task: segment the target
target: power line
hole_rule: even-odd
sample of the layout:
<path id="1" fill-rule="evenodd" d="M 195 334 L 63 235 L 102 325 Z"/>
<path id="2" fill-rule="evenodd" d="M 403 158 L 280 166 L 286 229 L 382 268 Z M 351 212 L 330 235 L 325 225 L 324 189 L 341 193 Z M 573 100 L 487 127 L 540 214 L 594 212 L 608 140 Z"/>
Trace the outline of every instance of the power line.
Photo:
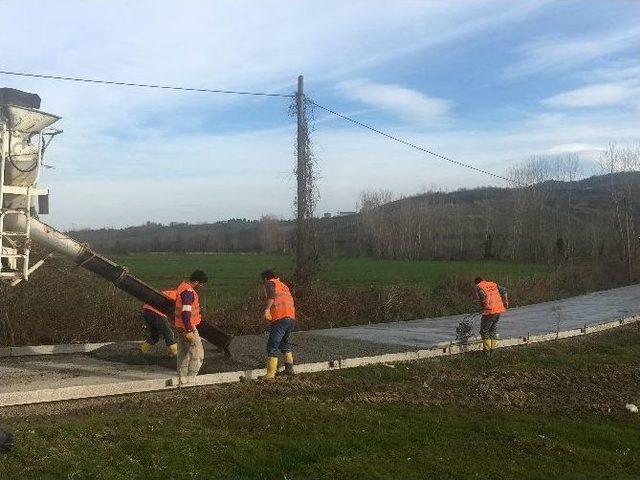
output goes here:
<path id="1" fill-rule="evenodd" d="M 269 97 L 290 98 L 294 98 L 296 94 L 283 94 L 260 92 L 214 89 L 183 87 L 163 85 L 134 83 L 72 77 L 47 75 L 41 74 L 8 71 L 0 70 L 0 74 L 7 75 L 66 81 L 133 87 L 152 88 L 170 90 L 211 93 Z M 354 124 L 392 140 L 459 166 L 512 183 L 517 184 L 518 182 L 508 178 L 450 158 L 385 132 L 321 105 L 306 97 L 311 104 L 327 112 Z"/>
<path id="2" fill-rule="evenodd" d="M 518 182 L 508 178 L 453 159 L 437 153 L 415 144 L 385 132 L 328 108 L 315 102 L 307 97 L 307 100 L 313 105 L 325 111 L 343 119 L 387 138 L 415 149 L 439 158 L 446 161 L 468 169 L 506 181 L 511 183 L 518 184 Z"/>
<path id="3" fill-rule="evenodd" d="M 259 92 L 216 89 L 196 88 L 171 86 L 163 85 L 145 84 L 126 82 L 122 82 L 103 80 L 49 75 L 7 71 L 0 70 L 0 74 L 7 75 L 46 79 L 78 82 L 98 84 L 102 84 L 119 86 L 138 87 L 196 92 L 256 96 L 272 97 L 291 98 L 296 96 L 292 94 L 283 94 Z"/>

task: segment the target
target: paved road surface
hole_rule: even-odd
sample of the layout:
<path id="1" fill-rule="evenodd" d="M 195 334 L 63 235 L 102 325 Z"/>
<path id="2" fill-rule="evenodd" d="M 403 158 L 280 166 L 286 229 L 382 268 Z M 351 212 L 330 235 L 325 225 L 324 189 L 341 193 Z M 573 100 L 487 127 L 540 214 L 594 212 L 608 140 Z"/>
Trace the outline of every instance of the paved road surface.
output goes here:
<path id="1" fill-rule="evenodd" d="M 4 358 L 0 359 L 1 392 L 105 383 L 133 380 L 143 380 L 171 377 L 176 362 L 163 357 L 161 348 L 155 357 L 142 357 L 137 351 L 137 343 L 124 342 L 104 347 L 90 354 L 56 355 Z M 436 343 L 454 339 L 456 327 L 464 315 L 391 323 L 339 328 L 296 333 L 294 338 L 296 359 L 300 363 L 382 354 L 431 346 Z M 640 284 L 561 300 L 512 309 L 501 317 L 499 329 L 503 338 L 565 330 L 606 322 L 640 313 Z M 263 367 L 266 338 L 263 334 L 235 338 L 233 346 L 234 359 L 227 359 L 208 344 L 203 373 L 244 370 Z M 478 318 L 475 323 L 476 334 L 479 327 Z"/>
<path id="2" fill-rule="evenodd" d="M 601 323 L 640 313 L 640 284 L 626 287 L 603 291 L 556 301 L 548 302 L 512 309 L 502 315 L 499 324 L 499 335 L 504 338 L 525 336 L 529 333 L 534 334 L 554 332 L 558 329 L 565 330 Z M 456 327 L 465 315 L 452 316 L 393 323 L 348 327 L 313 332 L 320 335 L 388 344 L 423 347 L 451 339 Z M 475 318 L 475 333 L 479 328 L 479 318 Z"/>

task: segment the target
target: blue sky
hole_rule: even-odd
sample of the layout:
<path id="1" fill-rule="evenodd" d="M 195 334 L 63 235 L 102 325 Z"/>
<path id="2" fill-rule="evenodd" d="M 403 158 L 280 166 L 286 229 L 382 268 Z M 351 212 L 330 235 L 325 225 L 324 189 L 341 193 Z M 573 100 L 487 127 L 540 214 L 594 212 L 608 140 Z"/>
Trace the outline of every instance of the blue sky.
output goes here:
<path id="1" fill-rule="evenodd" d="M 600 150 L 610 142 L 628 143 L 640 141 L 640 2 L 616 0 L 562 1 L 256 1 L 73 1 L 39 2 L 0 0 L 0 66 L 5 70 L 170 85 L 293 93 L 298 73 L 305 75 L 306 92 L 319 103 L 461 161 L 500 174 L 532 155 L 576 153 L 595 169 Z M 294 121 L 288 114 L 288 99 L 243 97 L 92 85 L 0 76 L 0 84 L 41 94 L 44 110 L 60 115 L 65 133 L 50 146 L 48 162 L 57 167 L 45 173 L 42 182 L 51 188 L 51 223 L 64 228 L 134 225 L 148 221 L 212 221 L 234 217 L 258 218 L 264 214 L 291 217 L 294 190 L 293 167 Z M 361 190 L 384 188 L 402 196 L 435 187 L 448 189 L 496 184 L 500 181 L 442 162 L 317 111 L 314 140 L 319 170 L 319 213 L 354 209 Z"/>

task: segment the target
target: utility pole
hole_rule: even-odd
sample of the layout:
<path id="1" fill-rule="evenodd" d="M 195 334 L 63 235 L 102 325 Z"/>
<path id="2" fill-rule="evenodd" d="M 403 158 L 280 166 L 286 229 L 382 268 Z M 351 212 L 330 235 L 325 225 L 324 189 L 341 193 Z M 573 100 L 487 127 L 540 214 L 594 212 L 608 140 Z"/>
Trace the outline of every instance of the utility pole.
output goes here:
<path id="1" fill-rule="evenodd" d="M 305 236 L 305 204 L 306 196 L 305 159 L 306 148 L 305 141 L 305 137 L 304 86 L 304 80 L 301 74 L 298 79 L 296 98 L 297 130 L 297 166 L 296 170 L 297 184 L 297 198 L 296 203 L 297 211 L 296 234 L 296 276 L 300 276 L 304 264 Z"/>
<path id="2" fill-rule="evenodd" d="M 313 226 L 313 181 L 308 120 L 306 116 L 306 105 L 304 93 L 304 80 L 302 74 L 298 78 L 296 97 L 297 134 L 296 149 L 296 166 L 297 192 L 296 205 L 297 209 L 296 222 L 296 263 L 295 274 L 297 286 L 303 287 L 311 278 L 315 272 L 316 266 Z"/>

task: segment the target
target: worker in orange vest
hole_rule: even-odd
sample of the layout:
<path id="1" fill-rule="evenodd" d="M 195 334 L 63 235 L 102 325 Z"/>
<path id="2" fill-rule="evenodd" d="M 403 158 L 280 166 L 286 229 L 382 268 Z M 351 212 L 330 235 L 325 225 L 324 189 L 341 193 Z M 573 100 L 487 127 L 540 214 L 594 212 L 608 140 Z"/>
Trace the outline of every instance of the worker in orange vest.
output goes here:
<path id="1" fill-rule="evenodd" d="M 269 337 L 267 343 L 267 373 L 263 378 L 267 380 L 275 379 L 278 367 L 278 350 L 284 354 L 284 374 L 293 375 L 293 357 L 289 340 L 294 327 L 295 315 L 295 307 L 293 298 L 287 285 L 282 282 L 271 270 L 266 270 L 261 273 L 266 299 L 266 304 L 263 317 L 269 322 Z"/>
<path id="2" fill-rule="evenodd" d="M 168 320 L 167 315 L 148 304 L 143 305 L 143 318 L 149 332 L 149 336 L 140 346 L 140 351 L 144 354 L 148 354 L 159 339 L 161 335 L 166 343 L 167 352 L 170 357 L 176 357 L 177 353 L 177 347 L 174 334 Z M 162 292 L 167 297 L 174 301 L 176 298 L 176 290 L 167 290 Z"/>
<path id="3" fill-rule="evenodd" d="M 176 289 L 176 295 L 174 324 L 178 332 L 177 343 L 177 368 L 180 384 L 189 383 L 198 373 L 204 360 L 204 349 L 197 328 L 202 320 L 200 309 L 198 291 L 208 280 L 206 273 L 201 270 L 196 270 L 191 275 L 188 281 L 181 282 Z"/>
<path id="4" fill-rule="evenodd" d="M 506 289 L 494 282 L 486 280 L 481 277 L 475 277 L 476 295 L 481 307 L 481 317 L 480 334 L 483 344 L 483 350 L 489 354 L 496 348 L 498 343 L 497 336 L 497 325 L 501 314 L 507 310 L 508 306 L 508 295 Z"/>

